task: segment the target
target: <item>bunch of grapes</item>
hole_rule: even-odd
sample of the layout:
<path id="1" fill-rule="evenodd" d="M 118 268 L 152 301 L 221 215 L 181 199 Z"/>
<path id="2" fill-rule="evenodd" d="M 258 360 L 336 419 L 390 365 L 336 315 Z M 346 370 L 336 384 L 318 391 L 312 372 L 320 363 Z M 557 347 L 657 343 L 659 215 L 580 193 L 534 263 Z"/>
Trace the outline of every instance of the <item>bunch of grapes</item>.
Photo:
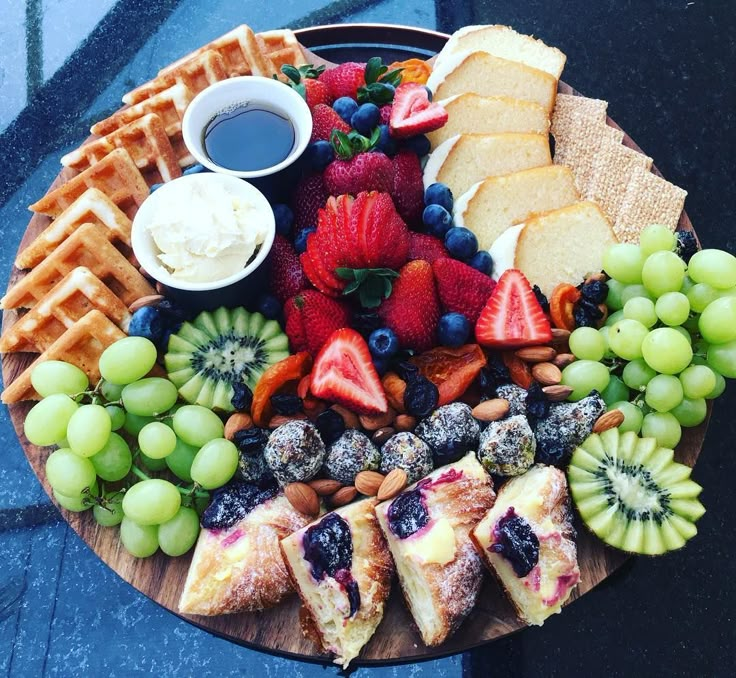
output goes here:
<path id="1" fill-rule="evenodd" d="M 718 397 L 725 389 L 725 377 L 736 378 L 736 257 L 724 251 L 709 248 L 690 255 L 675 235 L 663 226 L 651 225 L 642 232 L 639 245 L 621 243 L 613 246 L 604 255 L 604 268 L 609 277 L 606 304 L 611 313 L 602 329 L 578 328 L 569 337 L 570 350 L 578 359 L 563 370 L 563 382 L 573 388 L 572 399 L 579 399 L 594 389 L 600 391 L 609 408 L 621 410 L 625 417 L 620 429 L 656 438 L 661 446 L 674 448 L 681 438 L 681 427 L 693 427 L 703 422 L 707 414 L 706 400 Z"/>
<path id="2" fill-rule="evenodd" d="M 23 426 L 29 442 L 41 446 L 58 446 L 48 457 L 45 472 L 58 504 L 70 511 L 92 510 L 96 523 L 106 527 L 120 525 L 120 538 L 124 547 L 135 557 L 148 557 L 160 549 L 170 556 L 182 555 L 192 548 L 200 532 L 199 513 L 207 506 L 208 492 L 229 482 L 238 467 L 238 451 L 234 444 L 223 437 L 224 425 L 220 418 L 206 407 L 177 404 L 177 387 L 165 378 L 147 377 L 157 359 L 156 345 L 142 337 L 126 337 L 108 347 L 100 357 L 99 368 L 103 379 L 92 389 L 86 374 L 74 365 L 59 361 L 42 362 L 32 371 L 31 382 L 43 399 L 30 410 Z M 176 482 L 148 474 L 167 470 Z"/>

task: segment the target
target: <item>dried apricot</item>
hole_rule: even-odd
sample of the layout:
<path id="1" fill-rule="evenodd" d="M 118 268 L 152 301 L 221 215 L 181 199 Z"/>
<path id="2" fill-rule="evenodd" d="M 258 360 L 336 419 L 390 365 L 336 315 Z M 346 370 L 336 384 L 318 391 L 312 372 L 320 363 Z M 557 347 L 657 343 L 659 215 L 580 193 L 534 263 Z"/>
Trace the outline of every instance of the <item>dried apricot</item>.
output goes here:
<path id="1" fill-rule="evenodd" d="M 261 376 L 254 390 L 251 408 L 251 415 L 255 425 L 261 427 L 267 427 L 273 415 L 270 397 L 280 391 L 286 384 L 300 380 L 310 371 L 312 364 L 312 357 L 308 352 L 304 351 L 290 356 L 269 367 Z"/>
<path id="2" fill-rule="evenodd" d="M 553 323 L 557 328 L 572 331 L 576 328 L 574 317 L 574 307 L 581 297 L 580 291 L 573 285 L 566 283 L 560 283 L 554 289 L 549 302 L 550 306 L 550 315 Z"/>
<path id="3" fill-rule="evenodd" d="M 441 346 L 412 357 L 409 361 L 418 367 L 421 374 L 430 380 L 437 386 L 439 393 L 439 406 L 443 405 L 459 399 L 478 375 L 487 362 L 485 355 L 478 344 L 468 344 L 455 348 Z"/>
<path id="4" fill-rule="evenodd" d="M 510 377 L 515 384 L 523 388 L 527 389 L 532 385 L 533 381 L 530 366 L 522 359 L 515 355 L 515 351 L 506 351 L 502 353 L 503 361 L 509 371 Z"/>
<path id="5" fill-rule="evenodd" d="M 399 413 L 405 413 L 406 411 L 404 404 L 404 394 L 406 387 L 406 382 L 394 372 L 387 372 L 382 379 L 382 385 L 386 394 L 390 406 Z"/>
<path id="6" fill-rule="evenodd" d="M 426 83 L 432 71 L 431 67 L 426 61 L 416 58 L 412 58 L 399 62 L 395 62 L 389 65 L 389 71 L 397 69 L 402 69 L 402 83 L 412 82 L 422 84 Z"/>

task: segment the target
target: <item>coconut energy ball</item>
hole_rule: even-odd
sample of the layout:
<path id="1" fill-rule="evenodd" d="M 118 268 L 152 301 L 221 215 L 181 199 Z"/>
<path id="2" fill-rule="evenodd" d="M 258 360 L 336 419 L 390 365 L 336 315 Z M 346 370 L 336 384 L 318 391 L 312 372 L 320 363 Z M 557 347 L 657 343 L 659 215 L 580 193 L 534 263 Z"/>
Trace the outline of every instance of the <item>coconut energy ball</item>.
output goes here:
<path id="1" fill-rule="evenodd" d="M 434 468 L 431 450 L 427 444 L 415 434 L 408 432 L 400 432 L 388 439 L 381 449 L 380 473 L 386 474 L 397 467 L 403 469 L 407 474 L 409 484 L 414 483 L 431 472 Z"/>
<path id="2" fill-rule="evenodd" d="M 455 402 L 440 407 L 435 410 L 415 428 L 415 434 L 428 444 L 432 451 L 435 465 L 440 466 L 455 461 L 471 450 L 476 450 L 478 445 L 480 430 L 479 424 L 472 415 L 472 409 L 465 403 Z"/>
<path id="3" fill-rule="evenodd" d="M 366 435 L 354 429 L 346 429 L 337 440 L 328 447 L 322 470 L 326 477 L 336 480 L 345 485 L 353 485 L 357 474 L 362 471 L 378 469 L 381 457 L 381 453 Z"/>
<path id="4" fill-rule="evenodd" d="M 281 486 L 294 482 L 305 482 L 316 476 L 323 464 L 326 452 L 324 444 L 315 426 L 309 422 L 300 420 L 294 420 L 281 425 L 272 432 L 264 450 L 264 457 L 268 466 Z"/>
<path id="5" fill-rule="evenodd" d="M 477 455 L 480 462 L 490 474 L 505 476 L 514 476 L 523 474 L 533 465 L 536 447 L 536 443 L 534 435 L 526 417 L 522 415 L 515 415 L 502 420 L 491 422 L 481 435 Z"/>

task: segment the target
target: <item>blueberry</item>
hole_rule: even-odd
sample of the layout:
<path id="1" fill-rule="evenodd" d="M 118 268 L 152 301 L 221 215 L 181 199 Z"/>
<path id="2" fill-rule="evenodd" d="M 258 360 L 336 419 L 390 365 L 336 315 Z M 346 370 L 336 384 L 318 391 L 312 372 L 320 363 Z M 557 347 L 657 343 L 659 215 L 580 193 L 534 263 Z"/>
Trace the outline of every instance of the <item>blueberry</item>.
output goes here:
<path id="1" fill-rule="evenodd" d="M 438 339 L 440 344 L 451 347 L 458 347 L 464 344 L 467 340 L 470 333 L 470 324 L 467 318 L 459 313 L 454 312 L 441 315 L 438 326 Z"/>
<path id="2" fill-rule="evenodd" d="M 399 341 L 394 331 L 389 328 L 379 328 L 371 333 L 368 342 L 370 351 L 373 357 L 378 358 L 387 359 L 393 357 L 397 352 L 399 348 Z"/>
<path id="3" fill-rule="evenodd" d="M 430 152 L 431 145 L 427 137 L 423 135 L 418 135 L 404 140 L 402 143 L 402 148 L 412 151 L 421 158 Z"/>
<path id="4" fill-rule="evenodd" d="M 596 280 L 582 286 L 581 293 L 582 297 L 595 304 L 599 304 L 604 302 L 608 293 L 608 285 L 602 281 Z"/>
<path id="5" fill-rule="evenodd" d="M 247 384 L 241 382 L 233 384 L 233 395 L 231 399 L 231 405 L 238 411 L 249 410 L 252 403 L 253 395 L 251 389 Z"/>
<path id="6" fill-rule="evenodd" d="M 375 312 L 361 310 L 357 312 L 353 313 L 350 326 L 361 334 L 367 341 L 372 332 L 382 327 L 382 321 Z"/>
<path id="7" fill-rule="evenodd" d="M 315 424 L 325 445 L 330 445 L 340 438 L 345 431 L 345 423 L 343 418 L 339 413 L 332 409 L 328 409 L 317 416 Z"/>
<path id="8" fill-rule="evenodd" d="M 388 523 L 391 530 L 398 538 L 405 539 L 418 531 L 429 523 L 429 515 L 425 506 L 420 488 L 409 492 L 403 492 L 390 505 L 387 512 Z"/>
<path id="9" fill-rule="evenodd" d="M 259 298 L 257 305 L 257 310 L 261 313 L 268 319 L 278 319 L 282 310 L 281 304 L 277 298 L 274 295 L 266 293 Z"/>
<path id="10" fill-rule="evenodd" d="M 373 364 L 376 371 L 378 375 L 382 377 L 388 370 L 390 365 L 390 359 L 386 358 L 381 358 L 374 356 L 373 359 Z"/>
<path id="11" fill-rule="evenodd" d="M 436 182 L 427 187 L 424 196 L 425 205 L 439 205 L 445 208 L 448 212 L 452 212 L 454 202 L 453 195 L 449 187 L 440 182 Z"/>
<path id="12" fill-rule="evenodd" d="M 146 306 L 139 309 L 132 315 L 128 329 L 129 336 L 137 336 L 144 337 L 156 343 L 161 339 L 164 331 L 164 324 L 159 311 L 154 307 L 150 306 Z"/>
<path id="13" fill-rule="evenodd" d="M 539 541 L 529 523 L 523 517 L 516 515 L 512 506 L 504 516 L 500 518 L 493 530 L 494 543 L 490 547 L 493 552 L 501 554 L 511 565 L 518 578 L 525 577 L 532 570 L 539 560 Z"/>
<path id="14" fill-rule="evenodd" d="M 382 152 L 388 156 L 393 156 L 397 151 L 397 145 L 395 140 L 390 135 L 389 125 L 382 124 L 378 126 L 380 133 L 379 138 L 374 149 Z"/>
<path id="15" fill-rule="evenodd" d="M 425 207 L 422 216 L 422 220 L 428 233 L 439 238 L 444 238 L 445 235 L 452 226 L 452 216 L 447 209 L 439 205 L 432 204 Z"/>
<path id="16" fill-rule="evenodd" d="M 272 206 L 272 210 L 274 215 L 276 233 L 283 236 L 288 237 L 292 227 L 294 219 L 294 214 L 288 205 L 279 203 Z"/>
<path id="17" fill-rule="evenodd" d="M 333 161 L 334 157 L 334 151 L 332 146 L 329 141 L 321 140 L 309 144 L 305 150 L 304 155 L 305 160 L 309 168 L 315 171 L 320 172 L 324 170 L 329 163 Z"/>
<path id="18" fill-rule="evenodd" d="M 307 243 L 307 236 L 311 233 L 316 231 L 316 227 L 310 226 L 311 227 L 306 227 L 297 233 L 294 241 L 294 245 L 296 252 L 300 254 L 306 251 Z"/>
<path id="19" fill-rule="evenodd" d="M 167 323 L 180 323 L 190 318 L 190 312 L 169 299 L 164 299 L 156 306 L 159 312 Z"/>
<path id="20" fill-rule="evenodd" d="M 304 557 L 311 565 L 312 574 L 318 582 L 325 576 L 335 577 L 339 570 L 350 570 L 352 564 L 353 546 L 350 528 L 347 522 L 337 514 L 333 512 L 324 517 L 320 522 L 307 529 L 303 538 Z"/>
<path id="21" fill-rule="evenodd" d="M 493 269 L 493 260 L 488 251 L 480 250 L 473 255 L 467 263 L 473 268 L 486 275 L 491 276 Z"/>
<path id="22" fill-rule="evenodd" d="M 349 124 L 351 123 L 351 119 L 353 115 L 358 109 L 358 105 L 356 101 L 350 97 L 340 97 L 334 101 L 332 107 L 342 120 Z"/>
<path id="23" fill-rule="evenodd" d="M 378 124 L 380 117 L 380 110 L 374 103 L 366 103 L 359 106 L 350 119 L 351 126 L 358 132 L 366 137 L 370 137 L 373 130 Z"/>
<path id="24" fill-rule="evenodd" d="M 197 163 L 189 167 L 181 173 L 185 176 L 201 173 L 210 171 L 201 164 Z"/>
<path id="25" fill-rule="evenodd" d="M 478 242 L 476 237 L 473 232 L 466 228 L 458 227 L 452 227 L 446 232 L 444 241 L 446 248 L 451 256 L 457 259 L 464 260 L 470 259 L 478 250 Z"/>

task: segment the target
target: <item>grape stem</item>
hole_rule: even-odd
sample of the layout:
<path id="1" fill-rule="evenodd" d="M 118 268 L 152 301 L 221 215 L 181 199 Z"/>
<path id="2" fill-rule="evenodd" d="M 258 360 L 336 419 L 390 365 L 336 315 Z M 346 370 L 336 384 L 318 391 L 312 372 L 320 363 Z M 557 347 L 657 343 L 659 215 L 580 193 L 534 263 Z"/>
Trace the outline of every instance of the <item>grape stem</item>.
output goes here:
<path id="1" fill-rule="evenodd" d="M 201 486 L 194 482 L 191 486 L 186 486 L 174 485 L 179 493 L 185 496 L 190 496 L 200 498 L 205 498 L 210 495 L 205 491 L 200 490 Z M 131 465 L 131 471 L 142 480 L 150 480 L 151 478 L 141 469 L 135 465 Z"/>

